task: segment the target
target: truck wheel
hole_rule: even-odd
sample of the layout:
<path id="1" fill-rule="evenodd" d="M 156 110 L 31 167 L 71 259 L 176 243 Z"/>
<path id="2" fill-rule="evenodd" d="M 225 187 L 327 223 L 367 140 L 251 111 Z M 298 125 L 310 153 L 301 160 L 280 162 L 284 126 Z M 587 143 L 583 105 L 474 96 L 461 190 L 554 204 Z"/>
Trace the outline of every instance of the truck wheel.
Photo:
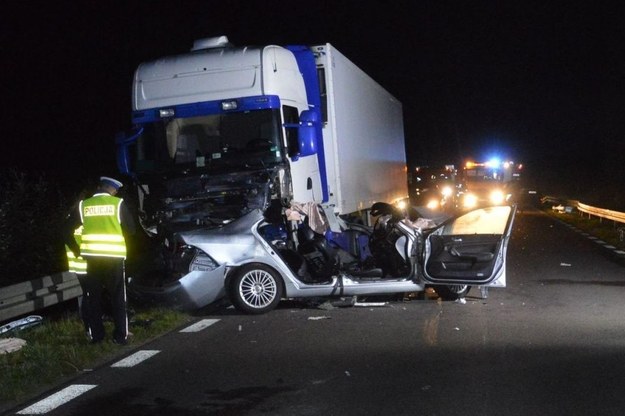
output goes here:
<path id="1" fill-rule="evenodd" d="M 265 313 L 275 308 L 280 301 L 283 291 L 283 282 L 277 272 L 271 268 L 265 265 L 256 263 L 243 266 L 236 271 L 236 275 L 232 279 L 229 289 L 229 296 L 232 303 L 237 309 L 243 312 L 251 314 L 260 314 Z"/>
<path id="2" fill-rule="evenodd" d="M 438 285 L 434 287 L 438 295 L 444 300 L 456 300 L 466 296 L 471 288 L 471 286 L 467 285 Z"/>

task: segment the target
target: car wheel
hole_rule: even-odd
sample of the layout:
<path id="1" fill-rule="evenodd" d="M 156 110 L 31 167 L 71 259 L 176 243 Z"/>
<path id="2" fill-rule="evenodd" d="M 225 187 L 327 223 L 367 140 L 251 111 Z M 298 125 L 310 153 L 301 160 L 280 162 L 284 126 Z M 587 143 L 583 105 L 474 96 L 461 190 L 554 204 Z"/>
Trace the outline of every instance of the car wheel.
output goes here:
<path id="1" fill-rule="evenodd" d="M 283 291 L 283 282 L 277 272 L 271 268 L 265 265 L 256 263 L 243 266 L 237 270 L 235 275 L 231 281 L 229 293 L 230 299 L 235 308 L 243 312 L 253 314 L 260 314 L 265 313 L 275 308 L 280 301 Z"/>
<path id="2" fill-rule="evenodd" d="M 472 287 L 468 285 L 441 285 L 439 286 L 435 286 L 435 290 L 440 297 L 445 300 L 456 300 L 466 296 Z"/>

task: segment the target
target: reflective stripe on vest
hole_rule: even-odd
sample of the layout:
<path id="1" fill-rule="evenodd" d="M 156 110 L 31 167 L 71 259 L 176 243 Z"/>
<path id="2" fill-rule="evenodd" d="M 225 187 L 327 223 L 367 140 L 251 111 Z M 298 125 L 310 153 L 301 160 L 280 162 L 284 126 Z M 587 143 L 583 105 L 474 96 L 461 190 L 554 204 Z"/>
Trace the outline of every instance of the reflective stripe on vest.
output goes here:
<path id="1" fill-rule="evenodd" d="M 126 258 L 126 245 L 122 232 L 120 216 L 120 206 L 123 200 L 108 194 L 97 194 L 81 202 L 80 207 L 80 211 L 84 228 L 80 247 L 82 256 L 94 256 Z"/>
<path id="2" fill-rule="evenodd" d="M 87 264 L 85 259 L 81 256 L 75 258 L 74 254 L 70 248 L 67 245 L 65 246 L 68 263 L 68 271 L 78 274 L 87 274 Z M 79 247 L 81 245 L 81 241 L 83 226 L 79 226 L 74 232 L 74 238 Z"/>
<path id="3" fill-rule="evenodd" d="M 78 274 L 87 274 L 87 264 L 85 259 L 80 255 L 77 259 L 67 245 L 66 247 L 66 251 L 68 262 L 68 271 Z"/>

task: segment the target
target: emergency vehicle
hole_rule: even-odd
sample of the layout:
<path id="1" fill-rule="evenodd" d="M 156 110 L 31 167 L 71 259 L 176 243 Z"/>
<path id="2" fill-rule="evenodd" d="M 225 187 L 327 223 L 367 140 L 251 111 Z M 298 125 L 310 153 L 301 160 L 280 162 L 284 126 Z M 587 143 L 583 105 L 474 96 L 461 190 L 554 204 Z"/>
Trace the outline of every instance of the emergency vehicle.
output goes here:
<path id="1" fill-rule="evenodd" d="M 480 162 L 471 160 L 466 161 L 462 169 L 463 192 L 461 198 L 461 204 L 464 209 L 471 209 L 479 206 L 496 205 L 501 205 L 510 203 L 514 200 L 516 189 L 516 184 L 520 181 L 523 164 L 509 160 L 501 161 L 500 159 L 494 158 L 484 162 Z"/>

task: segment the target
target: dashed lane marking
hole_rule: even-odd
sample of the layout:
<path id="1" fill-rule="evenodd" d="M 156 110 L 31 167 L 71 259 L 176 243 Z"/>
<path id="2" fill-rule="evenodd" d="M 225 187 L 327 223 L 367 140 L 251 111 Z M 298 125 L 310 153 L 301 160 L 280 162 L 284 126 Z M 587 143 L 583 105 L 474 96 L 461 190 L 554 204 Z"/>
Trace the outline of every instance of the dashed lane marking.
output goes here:
<path id="1" fill-rule="evenodd" d="M 98 386 L 97 385 L 83 384 L 78 384 L 69 386 L 26 408 L 18 412 L 19 415 L 33 415 L 44 414 L 49 412 L 90 390 Z M 111 365 L 111 367 L 122 368 L 126 368 L 133 367 L 161 352 L 160 350 L 141 350 Z M 219 319 L 204 319 L 180 331 L 181 332 L 198 332 L 210 326 L 219 321 Z"/>
<path id="2" fill-rule="evenodd" d="M 158 350 L 141 350 L 111 365 L 111 367 L 132 367 L 155 355 L 161 351 Z"/>
<path id="3" fill-rule="evenodd" d="M 610 250 L 618 256 L 625 256 L 625 251 L 618 249 L 614 246 L 588 233 L 583 231 L 576 227 L 561 220 L 556 219 L 556 221 L 583 236 L 596 243 L 601 245 L 605 248 Z"/>
<path id="4" fill-rule="evenodd" d="M 44 414 L 55 409 L 71 400 L 96 387 L 96 385 L 90 385 L 86 384 L 80 385 L 71 385 L 56 393 L 16 413 L 22 415 L 29 415 Z"/>
<path id="5" fill-rule="evenodd" d="M 218 319 L 203 319 L 192 325 L 179 331 L 179 332 L 183 333 L 194 332 L 198 332 L 214 324 L 220 320 Z"/>

